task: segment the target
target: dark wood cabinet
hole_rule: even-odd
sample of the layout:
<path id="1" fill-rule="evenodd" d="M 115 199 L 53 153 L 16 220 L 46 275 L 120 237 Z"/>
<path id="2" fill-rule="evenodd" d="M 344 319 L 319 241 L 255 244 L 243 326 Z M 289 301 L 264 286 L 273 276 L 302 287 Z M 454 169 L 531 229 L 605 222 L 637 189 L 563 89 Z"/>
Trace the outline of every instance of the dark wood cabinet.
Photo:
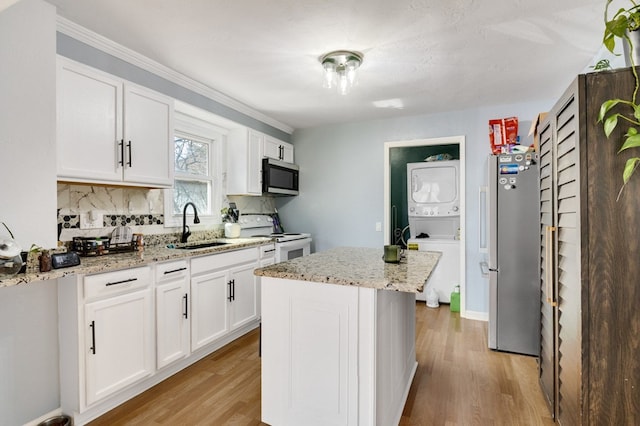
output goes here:
<path id="1" fill-rule="evenodd" d="M 617 98 L 629 99 L 635 83 L 630 69 L 579 75 L 537 128 L 540 138 L 540 207 L 541 344 L 539 363 L 540 385 L 559 424 L 566 425 L 640 425 L 640 171 L 634 175 L 617 202 L 616 198 L 622 185 L 622 171 L 627 158 L 640 155 L 640 149 L 617 153 L 627 126 L 623 121 L 608 140 L 604 134 L 601 123 L 597 122 L 600 106 L 606 99 Z"/>

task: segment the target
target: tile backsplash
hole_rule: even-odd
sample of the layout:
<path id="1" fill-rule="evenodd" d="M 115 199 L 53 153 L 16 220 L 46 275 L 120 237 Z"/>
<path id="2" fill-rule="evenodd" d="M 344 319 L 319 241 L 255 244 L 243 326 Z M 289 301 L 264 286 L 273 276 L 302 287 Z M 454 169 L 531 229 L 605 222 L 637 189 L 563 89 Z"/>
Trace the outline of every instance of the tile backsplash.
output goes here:
<path id="1" fill-rule="evenodd" d="M 148 234 L 160 234 L 176 232 L 174 228 L 164 228 L 164 204 L 163 190 L 157 189 L 115 187 L 65 184 L 59 183 L 57 187 L 58 213 L 58 223 L 61 227 L 60 241 L 69 241 L 76 237 L 91 237 L 109 235 L 116 226 L 131 226 L 137 232 Z M 80 229 L 80 215 L 95 211 L 103 215 L 103 228 L 89 229 Z"/>
<path id="2" fill-rule="evenodd" d="M 175 227 L 165 227 L 164 206 L 164 191 L 160 189 L 98 186 L 60 183 L 57 185 L 58 217 L 58 223 L 61 229 L 59 241 L 70 241 L 75 237 L 95 237 L 109 235 L 116 226 L 130 226 L 135 233 L 142 233 L 146 235 L 174 234 L 180 230 Z M 223 206 L 228 206 L 228 202 L 235 202 L 241 214 L 246 213 L 273 213 L 275 208 L 274 200 L 270 197 L 230 196 L 222 201 Z M 95 211 L 103 215 L 103 227 L 94 229 L 80 229 L 80 215 Z M 200 229 L 206 236 L 217 235 L 222 231 L 222 225 L 212 225 L 204 229 Z"/>
<path id="3" fill-rule="evenodd" d="M 62 184 L 58 184 L 58 208 L 62 215 L 86 213 L 92 210 L 98 210 L 112 215 L 151 214 L 164 214 L 164 205 L 163 189 L 132 188 Z"/>

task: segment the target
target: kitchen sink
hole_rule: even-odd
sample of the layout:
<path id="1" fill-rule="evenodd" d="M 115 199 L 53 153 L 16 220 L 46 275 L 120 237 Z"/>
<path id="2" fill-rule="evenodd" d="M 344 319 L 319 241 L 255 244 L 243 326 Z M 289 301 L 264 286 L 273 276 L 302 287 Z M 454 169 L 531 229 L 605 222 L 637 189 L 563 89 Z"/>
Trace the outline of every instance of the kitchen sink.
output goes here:
<path id="1" fill-rule="evenodd" d="M 193 250 L 213 247 L 226 245 L 230 243 L 222 242 L 206 242 L 208 243 L 190 244 L 191 245 L 178 246 L 171 244 L 166 247 L 173 249 L 189 250 Z"/>

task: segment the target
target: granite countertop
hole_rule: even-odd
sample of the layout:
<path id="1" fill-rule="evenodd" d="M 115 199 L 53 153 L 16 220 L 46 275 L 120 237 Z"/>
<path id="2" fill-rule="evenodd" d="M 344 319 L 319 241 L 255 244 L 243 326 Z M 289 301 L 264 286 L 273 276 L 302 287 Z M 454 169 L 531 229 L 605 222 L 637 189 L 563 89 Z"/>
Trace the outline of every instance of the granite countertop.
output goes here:
<path id="1" fill-rule="evenodd" d="M 224 245 L 194 250 L 170 249 L 166 245 L 146 246 L 143 251 L 139 251 L 80 258 L 81 264 L 75 267 L 53 269 L 49 272 L 25 273 L 8 276 L 0 276 L 0 287 L 6 287 L 33 282 L 60 278 L 68 275 L 89 274 L 146 265 L 150 263 L 182 259 L 209 254 L 225 252 L 262 245 L 271 242 L 271 238 L 262 238 L 240 238 L 230 239 L 218 238 L 217 241 L 229 243 Z M 201 243 L 201 240 L 193 243 Z"/>
<path id="2" fill-rule="evenodd" d="M 441 256 L 441 252 L 433 252 L 409 250 L 405 251 L 406 256 L 399 264 L 385 263 L 382 259 L 383 249 L 340 247 L 279 263 L 255 270 L 255 275 L 268 277 L 289 279 L 352 286 L 417 293 L 422 291 L 425 283 L 435 267 Z"/>

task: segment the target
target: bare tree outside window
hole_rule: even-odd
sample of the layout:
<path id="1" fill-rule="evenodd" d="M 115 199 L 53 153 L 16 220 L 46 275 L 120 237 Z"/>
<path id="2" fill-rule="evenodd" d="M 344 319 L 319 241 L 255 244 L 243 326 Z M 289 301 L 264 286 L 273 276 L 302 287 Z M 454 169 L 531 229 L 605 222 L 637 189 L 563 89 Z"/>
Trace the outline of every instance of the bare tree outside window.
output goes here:
<path id="1" fill-rule="evenodd" d="M 211 208 L 210 204 L 211 196 L 211 192 L 210 165 L 209 166 L 210 157 L 209 153 L 210 147 L 209 143 L 181 137 L 175 137 L 175 167 L 176 175 L 174 185 L 174 214 L 182 214 L 182 209 L 187 202 L 193 202 L 196 206 L 199 212 L 204 215 L 211 214 Z"/>
<path id="2" fill-rule="evenodd" d="M 204 176 L 209 176 L 209 144 L 188 139 L 176 137 L 175 140 L 175 170 L 178 172 Z"/>

